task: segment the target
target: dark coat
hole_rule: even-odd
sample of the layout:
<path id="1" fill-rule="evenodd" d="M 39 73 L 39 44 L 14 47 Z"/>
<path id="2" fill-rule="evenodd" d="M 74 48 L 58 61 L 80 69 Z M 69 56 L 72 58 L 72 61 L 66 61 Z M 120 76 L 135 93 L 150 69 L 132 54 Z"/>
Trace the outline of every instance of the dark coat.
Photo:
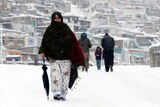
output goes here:
<path id="1" fill-rule="evenodd" d="M 108 63 L 111 65 L 113 65 L 114 53 L 115 40 L 113 39 L 114 38 L 109 35 L 108 34 L 107 32 L 104 37 L 103 37 L 101 41 L 101 45 L 103 48 L 103 59 L 106 59 L 107 60 L 107 64 Z"/>
<path id="2" fill-rule="evenodd" d="M 58 60 L 64 60 L 71 59 L 71 55 L 72 39 L 72 33 L 68 26 L 65 24 L 63 24 L 63 32 L 66 32 L 65 35 L 58 32 L 56 30 L 53 26 L 50 25 L 46 30 L 43 37 L 40 49 L 39 50 L 39 54 L 41 53 L 45 53 L 46 56 L 53 59 Z"/>
<path id="3" fill-rule="evenodd" d="M 74 34 L 66 24 L 63 24 L 64 28 L 63 29 L 66 34 L 67 35 L 59 35 L 51 25 L 47 28 L 42 40 L 40 48 L 38 53 L 40 54 L 43 53 L 46 55 L 44 56 L 57 60 L 71 60 L 72 64 L 76 64 L 77 66 L 82 65 L 83 65 L 84 58 L 82 49 L 80 47 L 80 45 L 79 45 L 77 40 Z"/>
<path id="4" fill-rule="evenodd" d="M 114 41 L 113 37 L 112 37 L 107 34 L 104 34 L 106 35 L 102 38 L 101 42 L 101 46 L 102 46 L 104 50 L 113 50 L 115 45 L 115 41 Z"/>
<path id="5" fill-rule="evenodd" d="M 102 56 L 102 51 L 101 47 L 98 46 L 96 49 L 95 53 L 95 57 L 96 59 L 101 60 Z"/>
<path id="6" fill-rule="evenodd" d="M 81 37 L 78 41 L 84 53 L 85 52 L 89 52 L 89 50 L 92 46 L 91 41 L 87 38 L 87 34 L 86 33 L 82 33 L 81 36 Z"/>

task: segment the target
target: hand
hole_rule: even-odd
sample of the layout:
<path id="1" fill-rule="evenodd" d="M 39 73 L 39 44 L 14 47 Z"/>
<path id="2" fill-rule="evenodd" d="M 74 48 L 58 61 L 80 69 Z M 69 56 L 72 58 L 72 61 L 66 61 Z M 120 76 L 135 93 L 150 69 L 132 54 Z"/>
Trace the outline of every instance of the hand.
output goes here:
<path id="1" fill-rule="evenodd" d="M 42 59 L 45 59 L 45 55 L 46 54 L 42 53 L 40 54 Z"/>
<path id="2" fill-rule="evenodd" d="M 86 71 L 86 68 L 83 66 L 78 66 L 78 68 L 77 69 L 82 71 Z"/>
<path id="3" fill-rule="evenodd" d="M 78 66 L 77 69 L 79 70 L 83 70 L 83 66 Z"/>

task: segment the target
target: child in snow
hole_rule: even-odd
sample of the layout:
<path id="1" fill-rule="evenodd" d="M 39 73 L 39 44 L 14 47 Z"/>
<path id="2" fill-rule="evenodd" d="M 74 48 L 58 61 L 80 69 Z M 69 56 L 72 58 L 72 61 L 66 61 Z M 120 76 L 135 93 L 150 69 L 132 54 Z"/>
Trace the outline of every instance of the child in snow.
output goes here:
<path id="1" fill-rule="evenodd" d="M 102 54 L 102 50 L 100 46 L 97 46 L 95 53 L 96 62 L 97 68 L 99 71 L 101 68 L 101 64 Z"/>

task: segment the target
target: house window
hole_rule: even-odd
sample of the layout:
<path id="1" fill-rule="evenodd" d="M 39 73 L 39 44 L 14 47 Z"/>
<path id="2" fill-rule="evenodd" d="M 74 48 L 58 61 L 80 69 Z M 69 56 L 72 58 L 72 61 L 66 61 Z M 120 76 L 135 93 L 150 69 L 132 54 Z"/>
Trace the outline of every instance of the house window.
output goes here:
<path id="1" fill-rule="evenodd" d="M 33 45 L 34 43 L 34 42 L 33 38 L 28 38 L 28 45 Z"/>
<path id="2" fill-rule="evenodd" d="M 10 42 L 6 45 L 9 46 L 14 46 L 16 44 L 14 42 Z"/>
<path id="3" fill-rule="evenodd" d="M 138 14 L 138 15 L 135 16 L 140 19 L 142 18 L 142 16 Z"/>
<path id="4" fill-rule="evenodd" d="M 12 37 L 8 37 L 8 41 L 10 41 L 10 42 L 14 40 L 14 38 Z"/>

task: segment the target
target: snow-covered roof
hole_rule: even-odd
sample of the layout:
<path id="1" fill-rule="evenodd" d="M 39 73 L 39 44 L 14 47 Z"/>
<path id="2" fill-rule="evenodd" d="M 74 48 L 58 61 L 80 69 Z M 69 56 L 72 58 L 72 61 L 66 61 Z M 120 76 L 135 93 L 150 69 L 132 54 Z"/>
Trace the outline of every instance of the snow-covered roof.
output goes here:
<path id="1" fill-rule="evenodd" d="M 111 36 L 116 40 L 126 40 L 127 41 L 131 39 L 128 38 L 119 37 L 115 36 Z"/>
<path id="2" fill-rule="evenodd" d="M 100 34 L 93 35 L 93 37 L 103 38 L 105 34 L 99 33 Z"/>
<path id="3" fill-rule="evenodd" d="M 2 18 L 4 17 L 1 18 L 4 19 L 10 19 L 15 18 L 28 17 L 35 18 L 39 19 L 37 18 L 42 19 L 48 19 L 50 18 L 45 15 L 41 13 L 41 15 L 37 15 L 25 14 L 21 14 L 15 15 L 17 14 L 12 14 L 12 16 Z M 38 12 L 38 14 L 39 14 L 39 13 Z M 45 16 L 45 17 L 44 18 L 44 16 Z"/>
<path id="4" fill-rule="evenodd" d="M 33 15 L 29 14 L 20 14 L 16 16 L 13 17 L 27 17 L 40 18 L 46 18 L 42 16 Z"/>
<path id="5" fill-rule="evenodd" d="M 146 33 L 142 35 L 136 35 L 136 37 L 158 37 L 158 35 L 146 34 Z"/>
<path id="6" fill-rule="evenodd" d="M 6 55 L 6 57 L 21 57 L 21 55 Z"/>
<path id="7" fill-rule="evenodd" d="M 159 47 L 160 47 L 160 43 L 155 43 L 157 44 L 153 44 L 148 48 Z"/>
<path id="8" fill-rule="evenodd" d="M 83 19 L 85 18 L 81 18 L 78 20 L 90 22 L 93 20 Z"/>
<path id="9" fill-rule="evenodd" d="M 13 2 L 15 0 L 9 0 L 7 1 Z"/>
<path id="10" fill-rule="evenodd" d="M 0 31 L 4 31 L 13 32 L 25 34 L 26 33 L 18 30 L 10 29 L 0 28 Z"/>
<path id="11" fill-rule="evenodd" d="M 84 17 L 84 15 L 82 11 L 75 5 L 72 4 L 71 7 L 71 11 L 70 12 L 66 12 L 62 14 L 65 16 L 69 15 L 72 16 Z"/>
<path id="12" fill-rule="evenodd" d="M 91 0 L 95 3 L 106 3 L 108 1 L 106 0 Z"/>
<path id="13" fill-rule="evenodd" d="M 114 36 L 110 35 L 115 39 L 113 40 L 126 40 L 127 41 L 131 39 L 127 38 L 126 38 Z M 99 38 L 103 38 L 105 34 L 100 33 L 96 35 L 92 35 L 95 37 Z"/>

